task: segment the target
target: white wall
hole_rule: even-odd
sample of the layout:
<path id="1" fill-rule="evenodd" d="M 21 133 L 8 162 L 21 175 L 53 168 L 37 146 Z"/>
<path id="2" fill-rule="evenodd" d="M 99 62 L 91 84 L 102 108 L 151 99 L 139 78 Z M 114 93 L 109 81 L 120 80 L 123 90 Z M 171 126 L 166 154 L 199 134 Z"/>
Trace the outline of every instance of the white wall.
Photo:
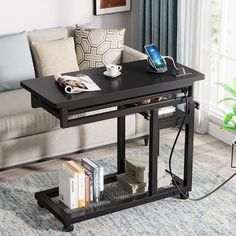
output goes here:
<path id="1" fill-rule="evenodd" d="M 102 27 L 115 27 L 120 28 L 124 27 L 127 29 L 126 40 L 126 44 L 131 45 L 130 26 L 130 17 L 131 13 L 129 12 L 98 16 L 93 15 L 93 0 L 0 0 L 0 35 L 4 34 L 18 32 L 25 30 L 29 31 L 33 29 L 47 28 L 61 26 L 68 26 L 77 24 L 91 24 L 91 26 Z"/>

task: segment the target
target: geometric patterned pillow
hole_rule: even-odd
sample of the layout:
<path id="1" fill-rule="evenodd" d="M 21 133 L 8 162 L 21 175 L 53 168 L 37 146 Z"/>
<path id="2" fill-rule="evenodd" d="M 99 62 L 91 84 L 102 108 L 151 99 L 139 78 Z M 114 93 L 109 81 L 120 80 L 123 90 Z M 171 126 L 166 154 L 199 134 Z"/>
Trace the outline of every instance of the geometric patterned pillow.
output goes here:
<path id="1" fill-rule="evenodd" d="M 105 66 L 109 64 L 119 64 L 121 61 L 124 42 L 125 29 L 99 29 L 89 28 L 82 26 L 76 25 L 76 50 L 78 63 L 80 70 Z"/>

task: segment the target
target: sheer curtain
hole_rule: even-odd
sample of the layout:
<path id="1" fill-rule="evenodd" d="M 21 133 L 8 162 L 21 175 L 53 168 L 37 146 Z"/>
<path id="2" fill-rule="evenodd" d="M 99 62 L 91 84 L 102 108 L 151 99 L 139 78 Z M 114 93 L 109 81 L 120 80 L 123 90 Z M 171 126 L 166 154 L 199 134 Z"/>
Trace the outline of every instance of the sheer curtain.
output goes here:
<path id="1" fill-rule="evenodd" d="M 203 41 L 205 44 L 208 40 L 210 46 L 210 34 L 211 24 L 209 11 L 208 7 L 207 0 L 179 0 L 178 9 L 178 33 L 177 56 L 177 61 L 183 64 L 201 72 L 205 74 L 205 80 L 200 82 L 195 83 L 194 92 L 194 99 L 200 103 L 200 110 L 196 111 L 195 116 L 195 131 L 198 133 L 203 134 L 208 132 L 209 124 L 209 109 L 210 93 L 211 77 L 209 67 L 211 58 L 208 54 L 206 50 L 203 49 Z"/>

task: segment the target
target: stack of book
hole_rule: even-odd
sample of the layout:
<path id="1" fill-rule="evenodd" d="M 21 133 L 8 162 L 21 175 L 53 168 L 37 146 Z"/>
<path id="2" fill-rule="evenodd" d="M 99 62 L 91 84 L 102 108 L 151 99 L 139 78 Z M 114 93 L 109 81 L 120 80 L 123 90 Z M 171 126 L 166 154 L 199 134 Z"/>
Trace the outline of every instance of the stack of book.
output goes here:
<path id="1" fill-rule="evenodd" d="M 139 156 L 135 156 L 131 158 L 126 158 L 125 161 L 125 173 L 118 175 L 117 178 L 120 183 L 125 190 L 129 193 L 133 194 L 140 193 L 148 191 L 149 173 L 149 156 L 147 155 L 141 155 Z M 158 167 L 157 174 L 157 180 L 158 182 L 163 178 L 165 177 L 165 163 L 163 159 L 159 157 L 157 167 Z"/>
<path id="2" fill-rule="evenodd" d="M 62 168 L 59 171 L 59 199 L 67 206 L 71 209 L 82 208 L 90 206 L 93 203 L 99 202 L 101 199 L 102 193 L 104 189 L 104 183 L 103 176 L 104 172 L 103 167 L 93 160 L 87 158 L 83 158 L 80 164 L 74 161 L 68 161 L 62 164 Z"/>

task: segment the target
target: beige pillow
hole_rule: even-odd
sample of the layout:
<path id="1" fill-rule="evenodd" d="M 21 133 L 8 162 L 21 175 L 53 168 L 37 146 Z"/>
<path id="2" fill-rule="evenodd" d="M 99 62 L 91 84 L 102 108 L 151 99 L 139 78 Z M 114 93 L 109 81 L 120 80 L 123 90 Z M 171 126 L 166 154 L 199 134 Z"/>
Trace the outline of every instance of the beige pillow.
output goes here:
<path id="1" fill-rule="evenodd" d="M 55 27 L 57 28 L 39 29 L 28 32 L 28 36 L 30 44 L 32 42 L 47 42 L 60 39 L 68 38 L 68 33 L 66 28 L 64 27 Z"/>
<path id="2" fill-rule="evenodd" d="M 35 61 L 37 72 L 37 77 L 42 77 L 52 75 L 55 73 L 63 73 L 75 71 L 78 71 L 79 69 L 77 62 L 74 44 L 74 40 L 73 37 L 53 41 L 45 42 L 39 43 L 41 42 L 32 42 L 32 49 Z"/>
<path id="3" fill-rule="evenodd" d="M 91 68 L 99 67 L 104 66 L 110 64 L 119 64 L 121 61 L 124 42 L 125 29 L 95 29 L 77 25 L 76 28 L 76 49 L 78 64 L 81 70 Z"/>

